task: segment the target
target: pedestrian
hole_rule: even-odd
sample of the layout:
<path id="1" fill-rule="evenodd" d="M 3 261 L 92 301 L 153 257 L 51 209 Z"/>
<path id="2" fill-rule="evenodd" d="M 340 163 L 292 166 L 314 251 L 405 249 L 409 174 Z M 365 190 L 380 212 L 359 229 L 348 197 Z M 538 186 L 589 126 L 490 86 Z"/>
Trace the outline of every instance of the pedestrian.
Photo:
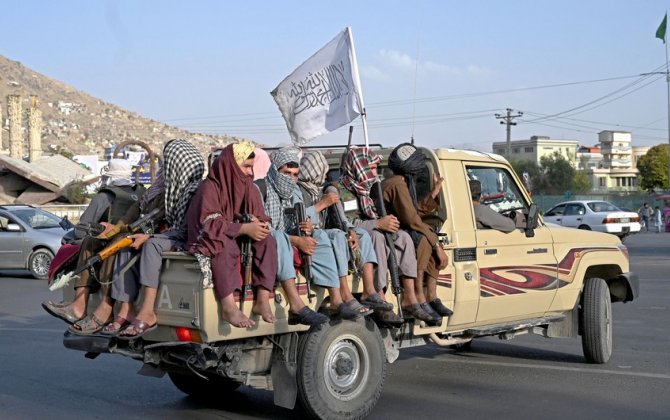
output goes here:
<path id="1" fill-rule="evenodd" d="M 656 233 L 660 233 L 662 230 L 663 225 L 662 214 L 659 206 L 656 206 L 654 211 L 653 214 L 653 218 L 654 226 L 656 229 Z"/>
<path id="2" fill-rule="evenodd" d="M 649 225 L 651 218 L 653 214 L 653 210 L 646 201 L 642 207 L 638 210 L 641 220 L 644 226 L 645 231 L 649 232 Z"/>

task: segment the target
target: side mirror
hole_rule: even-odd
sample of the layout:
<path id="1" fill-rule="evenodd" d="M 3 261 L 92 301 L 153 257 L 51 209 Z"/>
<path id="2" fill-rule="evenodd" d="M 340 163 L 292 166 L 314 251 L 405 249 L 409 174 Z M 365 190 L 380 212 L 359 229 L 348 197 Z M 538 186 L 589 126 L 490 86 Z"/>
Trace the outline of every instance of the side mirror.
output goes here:
<path id="1" fill-rule="evenodd" d="M 526 237 L 534 237 L 534 230 L 537 226 L 539 213 L 538 212 L 538 207 L 536 203 L 531 203 L 530 208 L 529 206 L 528 214 L 526 218 L 526 222 L 525 233 Z"/>
<path id="2" fill-rule="evenodd" d="M 21 232 L 21 228 L 18 224 L 14 223 L 8 223 L 6 227 L 6 230 L 10 232 Z"/>

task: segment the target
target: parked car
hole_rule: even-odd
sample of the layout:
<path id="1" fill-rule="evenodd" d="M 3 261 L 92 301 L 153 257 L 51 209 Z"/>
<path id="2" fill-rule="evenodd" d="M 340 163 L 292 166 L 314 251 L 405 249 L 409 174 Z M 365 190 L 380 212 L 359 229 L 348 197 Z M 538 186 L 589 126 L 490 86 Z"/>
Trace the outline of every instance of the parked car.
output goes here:
<path id="1" fill-rule="evenodd" d="M 61 245 L 61 239 L 69 226 L 59 217 L 51 213 L 32 206 L 24 205 L 0 205 L 0 269 L 28 269 L 34 277 L 40 279 L 46 279 L 52 259 Z"/>
<path id="2" fill-rule="evenodd" d="M 617 236 L 622 240 L 630 234 L 639 232 L 641 228 L 639 215 L 635 212 L 625 211 L 610 203 L 605 201 L 584 200 L 580 201 L 571 201 L 559 203 L 543 215 L 545 221 L 568 227 L 604 232 L 613 234 Z"/>

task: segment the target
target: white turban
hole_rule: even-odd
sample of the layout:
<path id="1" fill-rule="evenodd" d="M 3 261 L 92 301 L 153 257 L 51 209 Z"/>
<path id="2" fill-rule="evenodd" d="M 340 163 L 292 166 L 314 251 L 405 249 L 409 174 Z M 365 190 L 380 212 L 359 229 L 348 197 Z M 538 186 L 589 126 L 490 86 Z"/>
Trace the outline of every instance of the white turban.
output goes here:
<path id="1" fill-rule="evenodd" d="M 109 162 L 107 171 L 104 175 L 109 177 L 108 185 L 113 186 L 119 186 L 132 185 L 133 183 L 131 179 L 132 175 L 132 164 L 128 160 L 124 159 L 111 159 Z"/>

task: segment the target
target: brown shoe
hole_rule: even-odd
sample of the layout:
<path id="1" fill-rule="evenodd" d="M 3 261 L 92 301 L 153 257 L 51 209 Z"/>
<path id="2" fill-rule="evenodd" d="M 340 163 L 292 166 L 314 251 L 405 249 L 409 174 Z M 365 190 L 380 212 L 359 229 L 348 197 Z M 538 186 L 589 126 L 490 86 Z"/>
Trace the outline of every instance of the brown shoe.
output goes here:
<path id="1" fill-rule="evenodd" d="M 403 324 L 404 320 L 393 311 L 391 310 L 377 310 L 373 316 L 376 319 L 381 322 L 392 325 L 399 325 Z"/>
<path id="2" fill-rule="evenodd" d="M 440 315 L 446 317 L 453 315 L 453 311 L 442 304 L 441 300 L 437 297 L 436 299 L 430 302 L 429 303 L 432 308 L 436 312 Z"/>

